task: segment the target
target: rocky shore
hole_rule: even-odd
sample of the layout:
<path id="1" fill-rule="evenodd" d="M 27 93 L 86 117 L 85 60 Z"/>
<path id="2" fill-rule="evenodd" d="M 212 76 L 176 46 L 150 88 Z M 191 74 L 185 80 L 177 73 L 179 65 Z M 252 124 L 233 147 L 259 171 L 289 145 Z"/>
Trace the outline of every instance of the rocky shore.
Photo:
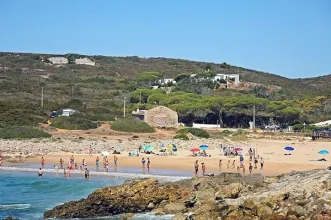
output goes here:
<path id="1" fill-rule="evenodd" d="M 158 215 L 175 214 L 174 220 L 183 220 L 188 218 L 200 220 L 225 219 L 271 219 L 279 220 L 286 219 L 309 219 L 314 220 L 331 219 L 331 171 L 327 170 L 315 170 L 304 172 L 293 172 L 289 174 L 273 177 L 264 177 L 260 174 L 243 175 L 232 173 L 225 173 L 215 176 L 207 176 L 167 183 L 162 183 L 155 179 L 136 179 L 126 181 L 123 185 L 96 190 L 85 199 L 77 201 L 66 203 L 44 213 L 44 218 L 85 218 L 123 214 L 122 219 L 130 217 L 133 213 L 154 212 Z"/>

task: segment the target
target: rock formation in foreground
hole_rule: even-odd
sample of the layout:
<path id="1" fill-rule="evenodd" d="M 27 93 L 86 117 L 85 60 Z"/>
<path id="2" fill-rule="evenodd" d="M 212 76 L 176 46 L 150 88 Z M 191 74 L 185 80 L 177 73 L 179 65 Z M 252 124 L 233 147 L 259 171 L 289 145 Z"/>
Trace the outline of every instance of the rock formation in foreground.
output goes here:
<path id="1" fill-rule="evenodd" d="M 208 176 L 189 179 L 171 183 L 161 183 L 155 179 L 137 179 L 126 181 L 123 185 L 96 190 L 85 199 L 66 203 L 44 213 L 44 217 L 67 218 L 81 218 L 116 215 L 126 213 L 154 212 L 158 215 L 169 214 L 175 214 L 174 220 L 185 220 L 189 214 L 191 219 L 204 220 L 223 219 L 238 219 L 242 220 L 249 219 L 280 220 L 309 219 L 314 220 L 331 219 L 331 170 L 313 170 L 305 172 L 295 172 L 275 177 L 264 177 L 260 174 L 243 175 L 232 173 L 223 173 L 217 176 Z"/>

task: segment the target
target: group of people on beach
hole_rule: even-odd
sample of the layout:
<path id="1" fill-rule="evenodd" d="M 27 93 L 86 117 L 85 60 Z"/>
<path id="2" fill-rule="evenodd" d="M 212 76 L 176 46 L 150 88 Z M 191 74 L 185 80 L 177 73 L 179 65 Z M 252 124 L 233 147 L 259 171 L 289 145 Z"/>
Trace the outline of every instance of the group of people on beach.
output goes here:
<path id="1" fill-rule="evenodd" d="M 258 169 L 258 164 L 260 161 L 260 170 L 263 170 L 264 165 L 264 161 L 263 157 L 260 157 L 260 155 L 255 155 L 255 151 L 250 148 L 248 152 L 249 158 L 249 163 L 248 167 L 249 173 L 253 173 L 253 169 Z M 244 159 L 243 155 L 239 155 L 238 152 L 233 149 L 227 148 L 231 150 L 225 152 L 226 157 L 227 156 L 239 156 L 239 161 L 240 163 L 238 167 L 237 165 L 237 171 L 239 172 L 243 171 L 242 172 L 244 175 L 246 172 L 246 168 L 244 164 Z M 234 159 L 231 164 L 231 160 L 228 160 L 227 165 L 227 169 L 235 169 L 236 167 L 236 160 Z M 194 164 L 194 170 L 195 176 L 198 176 L 199 170 L 199 164 L 197 159 Z M 202 175 L 206 175 L 206 166 L 204 162 L 201 163 Z M 220 159 L 219 162 L 219 169 L 221 172 L 222 168 L 222 159 Z M 254 163 L 254 168 L 252 164 L 252 163 Z"/>

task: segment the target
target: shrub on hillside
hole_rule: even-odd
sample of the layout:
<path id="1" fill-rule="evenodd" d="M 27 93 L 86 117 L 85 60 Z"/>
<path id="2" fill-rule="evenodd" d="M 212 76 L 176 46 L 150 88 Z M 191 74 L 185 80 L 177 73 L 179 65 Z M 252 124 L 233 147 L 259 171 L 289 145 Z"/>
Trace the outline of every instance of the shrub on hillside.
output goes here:
<path id="1" fill-rule="evenodd" d="M 38 129 L 30 127 L 14 127 L 10 126 L 12 127 L 6 127 L 0 128 L 0 138 L 3 139 L 21 139 L 40 138 L 47 138 L 51 137 L 51 134 L 50 134 Z"/>
<path id="2" fill-rule="evenodd" d="M 97 128 L 97 124 L 86 118 L 80 115 L 73 115 L 69 117 L 58 117 L 51 119 L 52 126 L 60 129 L 75 130 L 85 130 Z"/>
<path id="3" fill-rule="evenodd" d="M 134 120 L 131 118 L 121 118 L 111 123 L 111 127 L 113 130 L 127 132 L 132 132 L 151 133 L 155 131 L 155 130 L 145 122 L 140 120 Z"/>
<path id="4" fill-rule="evenodd" d="M 175 139 L 189 140 L 189 137 L 185 134 L 181 133 L 183 134 L 179 134 L 173 137 Z"/>
<path id="5" fill-rule="evenodd" d="M 176 132 L 179 134 L 185 134 L 190 133 L 195 136 L 198 137 L 205 138 L 209 138 L 209 133 L 206 131 L 202 129 L 196 128 L 183 128 L 185 129 L 180 129 L 180 130 Z"/>

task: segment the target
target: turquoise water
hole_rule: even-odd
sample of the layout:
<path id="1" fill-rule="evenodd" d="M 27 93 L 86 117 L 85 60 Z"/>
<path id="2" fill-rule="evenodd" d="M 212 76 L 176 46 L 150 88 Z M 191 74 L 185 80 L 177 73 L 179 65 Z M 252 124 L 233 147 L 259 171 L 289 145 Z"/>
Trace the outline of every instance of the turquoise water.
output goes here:
<path id="1" fill-rule="evenodd" d="M 56 173 L 52 170 L 45 169 L 43 177 L 37 177 L 36 167 L 34 171 L 32 168 L 4 168 L 14 170 L 4 170 L 3 167 L 0 171 L 0 219 L 9 216 L 16 217 L 20 219 L 29 220 L 43 219 L 43 213 L 48 210 L 56 206 L 69 201 L 85 198 L 91 193 L 98 188 L 122 184 L 126 179 L 131 178 L 130 174 L 127 178 L 124 173 L 113 176 L 109 175 L 98 175 L 91 171 L 91 177 L 89 180 L 85 180 L 82 173 L 73 173 L 71 178 L 66 177 L 65 178 L 61 172 Z M 171 219 L 171 216 L 156 217 L 150 214 L 146 214 L 144 215 L 137 215 L 134 219 Z M 21 172 L 20 169 L 25 169 L 32 172 Z M 118 217 L 106 218 L 109 219 L 119 219 Z"/>

